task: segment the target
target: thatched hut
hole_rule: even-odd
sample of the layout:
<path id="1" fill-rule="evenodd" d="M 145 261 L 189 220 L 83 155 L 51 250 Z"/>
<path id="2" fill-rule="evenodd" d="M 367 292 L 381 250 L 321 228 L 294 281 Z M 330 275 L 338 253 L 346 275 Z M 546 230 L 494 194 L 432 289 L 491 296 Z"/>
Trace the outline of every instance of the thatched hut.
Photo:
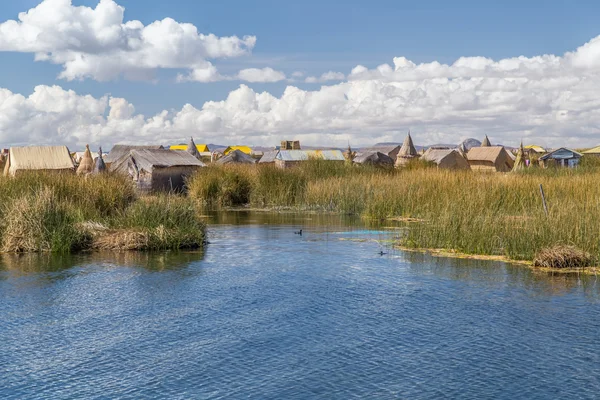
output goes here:
<path id="1" fill-rule="evenodd" d="M 120 159 L 113 162 L 111 166 L 111 171 L 128 175 L 135 182 L 138 189 L 145 192 L 156 191 L 183 191 L 185 187 L 185 179 L 200 168 L 206 165 L 187 152 L 161 149 L 134 149 Z"/>
<path id="2" fill-rule="evenodd" d="M 109 153 L 104 157 L 104 161 L 108 169 L 111 170 L 111 165 L 116 161 L 120 159 L 129 155 L 132 150 L 160 150 L 165 148 L 161 145 L 133 145 L 115 144 Z"/>
<path id="3" fill-rule="evenodd" d="M 394 167 L 394 161 L 391 157 L 386 154 L 376 151 L 371 152 L 362 152 L 357 154 L 353 161 L 354 164 L 365 165 L 377 166 L 384 167 Z"/>
<path id="4" fill-rule="evenodd" d="M 71 172 L 75 170 L 74 164 L 67 146 L 31 146 L 29 147 L 10 147 L 3 174 L 13 176 L 24 171 L 42 171 L 65 172 Z"/>
<path id="5" fill-rule="evenodd" d="M 417 151 L 413 143 L 411 136 L 409 131 L 406 137 L 401 148 L 400 149 L 397 156 L 395 166 L 398 167 L 402 167 L 409 163 L 412 160 L 416 159 L 420 156 Z"/>
<path id="6" fill-rule="evenodd" d="M 79 160 L 79 165 L 76 172 L 77 175 L 85 175 L 89 174 L 93 172 L 94 165 L 94 161 L 90 150 L 88 145 L 86 145 L 86 149 L 80 161 Z"/>
<path id="7" fill-rule="evenodd" d="M 454 170 L 461 169 L 470 169 L 469 164 L 462 154 L 458 150 L 450 149 L 441 149 L 429 148 L 420 159 L 437 164 L 437 168 L 446 169 L 450 169 Z"/>
<path id="8" fill-rule="evenodd" d="M 267 151 L 263 153 L 263 155 L 258 162 L 259 164 L 264 165 L 270 164 L 273 165 L 275 164 L 275 160 L 279 151 L 280 150 L 270 150 L 272 151 Z"/>
<path id="9" fill-rule="evenodd" d="M 487 135 L 486 135 L 482 143 L 481 142 L 481 147 L 490 147 L 492 146 L 490 141 Z"/>
<path id="10" fill-rule="evenodd" d="M 376 152 L 382 153 L 392 158 L 395 162 L 400 151 L 401 147 L 400 145 L 376 145 L 376 146 L 365 148 L 360 149 L 359 154 L 371 153 Z"/>
<path id="11" fill-rule="evenodd" d="M 215 164 L 223 165 L 224 164 L 255 164 L 256 160 L 251 156 L 245 153 L 240 150 L 233 150 L 223 157 L 215 161 Z"/>
<path id="12" fill-rule="evenodd" d="M 467 160 L 472 170 L 492 172 L 508 172 L 512 170 L 514 163 L 513 159 L 509 155 L 505 148 L 502 146 L 492 146 L 488 147 L 474 147 L 469 150 L 467 154 Z"/>

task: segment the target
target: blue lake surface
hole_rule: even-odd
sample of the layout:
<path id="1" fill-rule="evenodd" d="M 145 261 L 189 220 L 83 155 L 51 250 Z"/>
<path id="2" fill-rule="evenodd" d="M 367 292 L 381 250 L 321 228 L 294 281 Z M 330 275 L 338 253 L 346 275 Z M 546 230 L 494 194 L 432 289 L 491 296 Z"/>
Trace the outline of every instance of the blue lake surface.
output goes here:
<path id="1" fill-rule="evenodd" d="M 37 256 L 0 256 L 0 399 L 240 399 L 405 399 L 458 398 L 551 399 L 600 398 L 600 285 L 594 276 L 553 276 L 502 263 L 440 258 L 394 250 L 385 246 L 399 231 L 382 227 L 367 228 L 359 222 L 332 216 L 239 213 L 212 214 L 209 230 L 210 244 L 203 253 L 159 254 L 102 254 L 61 257 Z M 302 237 L 293 233 L 303 227 Z"/>

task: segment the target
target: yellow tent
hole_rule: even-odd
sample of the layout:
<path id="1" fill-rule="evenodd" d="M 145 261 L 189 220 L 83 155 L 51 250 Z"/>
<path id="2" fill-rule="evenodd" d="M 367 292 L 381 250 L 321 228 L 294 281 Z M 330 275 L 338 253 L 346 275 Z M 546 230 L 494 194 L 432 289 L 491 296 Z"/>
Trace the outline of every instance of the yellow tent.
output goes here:
<path id="1" fill-rule="evenodd" d="M 250 147 L 246 146 L 230 146 L 224 151 L 224 155 L 228 155 L 231 152 L 238 150 L 248 155 L 250 155 L 252 154 L 252 150 Z"/>
<path id="2" fill-rule="evenodd" d="M 170 146 L 170 150 L 176 150 L 185 151 L 188 149 L 188 145 L 184 144 L 177 144 L 179 145 L 174 145 Z M 208 145 L 204 144 L 196 144 L 197 151 L 201 153 L 208 152 L 209 152 Z"/>

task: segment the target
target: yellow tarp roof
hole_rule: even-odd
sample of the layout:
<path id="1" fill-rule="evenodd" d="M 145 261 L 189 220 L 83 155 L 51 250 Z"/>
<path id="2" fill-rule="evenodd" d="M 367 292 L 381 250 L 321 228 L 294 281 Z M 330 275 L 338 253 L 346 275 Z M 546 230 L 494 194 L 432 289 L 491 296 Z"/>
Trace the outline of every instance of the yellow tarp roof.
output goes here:
<path id="1" fill-rule="evenodd" d="M 252 150 L 250 147 L 246 146 L 230 146 L 224 151 L 224 155 L 228 155 L 229 153 L 233 151 L 238 150 L 246 154 L 250 155 L 252 154 Z"/>
<path id="2" fill-rule="evenodd" d="M 189 148 L 187 144 L 177 144 L 179 145 L 174 145 L 170 146 L 170 150 L 180 150 L 185 151 Z M 198 151 L 202 153 L 205 152 L 209 152 L 209 150 L 208 145 L 204 144 L 196 144 L 196 147 Z"/>

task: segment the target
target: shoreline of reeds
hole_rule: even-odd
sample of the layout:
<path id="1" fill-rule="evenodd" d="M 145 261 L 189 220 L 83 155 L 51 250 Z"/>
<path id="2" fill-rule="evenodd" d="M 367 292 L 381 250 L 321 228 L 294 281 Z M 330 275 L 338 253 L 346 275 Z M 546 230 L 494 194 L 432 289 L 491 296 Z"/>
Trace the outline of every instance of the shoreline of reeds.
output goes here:
<path id="1" fill-rule="evenodd" d="M 448 171 L 418 163 L 402 169 L 382 169 L 339 164 L 318 160 L 311 160 L 295 168 L 283 170 L 270 166 L 210 166 L 201 170 L 188 182 L 189 196 L 205 206 L 220 209 L 243 207 L 254 209 L 276 209 L 351 214 L 378 221 L 395 220 L 406 223 L 408 228 L 397 244 L 402 247 L 413 249 L 445 249 L 460 254 L 503 257 L 506 261 L 532 263 L 540 253 L 559 246 L 569 246 L 590 255 L 583 268 L 600 265 L 600 189 L 597 183 L 600 178 L 600 164 L 593 158 L 576 169 L 548 169 L 532 168 L 516 173 L 480 173 L 473 171 Z M 543 209 L 539 185 L 543 185 L 548 205 L 548 215 Z M 560 259 L 565 261 L 563 270 L 570 270 L 569 254 L 560 257 L 553 265 L 560 265 Z"/>
<path id="2" fill-rule="evenodd" d="M 99 251 L 163 251 L 201 248 L 204 244 L 206 225 L 199 215 L 196 203 L 187 197 L 178 195 L 159 195 L 143 197 L 138 196 L 130 180 L 122 176 L 107 174 L 83 178 L 72 174 L 28 173 L 13 177 L 0 177 L 0 209 L 3 220 L 0 226 L 0 253 L 29 253 L 33 252 L 68 253 Z"/>

